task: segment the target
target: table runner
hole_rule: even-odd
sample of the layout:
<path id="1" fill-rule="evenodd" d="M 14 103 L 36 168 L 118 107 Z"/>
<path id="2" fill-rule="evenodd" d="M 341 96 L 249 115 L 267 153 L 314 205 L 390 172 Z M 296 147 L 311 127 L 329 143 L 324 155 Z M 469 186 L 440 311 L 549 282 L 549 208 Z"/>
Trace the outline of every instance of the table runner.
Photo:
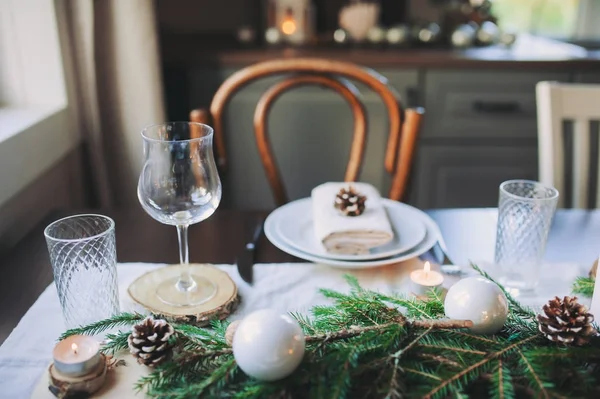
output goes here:
<path id="1" fill-rule="evenodd" d="M 350 274 L 356 276 L 365 288 L 388 292 L 405 292 L 410 271 L 423 266 L 421 261 L 415 259 L 395 265 L 363 270 L 343 270 L 317 264 L 301 263 L 255 265 L 254 270 L 255 283 L 251 286 L 241 280 L 234 265 L 217 265 L 229 274 L 238 286 L 243 301 L 232 319 L 240 318 L 254 310 L 264 308 L 273 308 L 283 312 L 290 311 L 304 312 L 314 305 L 328 303 L 318 292 L 318 288 L 328 288 L 340 291 L 349 291 L 343 275 Z M 51 354 L 57 338 L 65 329 L 55 287 L 52 283 L 40 296 L 0 348 L 0 397 L 15 398 L 29 398 L 36 383 L 46 369 L 51 360 Z M 575 277 L 585 273 L 581 266 L 572 263 L 544 265 L 538 296 L 522 302 L 532 306 L 540 306 L 552 296 L 569 294 L 570 285 Z M 127 287 L 138 276 L 154 268 L 165 266 L 161 264 L 125 263 L 117 265 L 121 308 L 126 311 L 141 310 L 128 296 Z M 444 285 L 449 287 L 457 278 L 446 278 Z"/>

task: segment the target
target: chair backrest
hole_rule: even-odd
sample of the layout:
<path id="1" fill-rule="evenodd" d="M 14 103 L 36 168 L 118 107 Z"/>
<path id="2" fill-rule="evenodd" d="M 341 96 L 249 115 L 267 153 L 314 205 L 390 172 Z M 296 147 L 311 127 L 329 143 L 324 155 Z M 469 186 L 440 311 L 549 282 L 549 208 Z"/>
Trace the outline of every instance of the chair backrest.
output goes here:
<path id="1" fill-rule="evenodd" d="M 591 146 L 592 136 L 589 122 L 600 120 L 600 85 L 578 84 L 569 84 L 554 82 L 539 82 L 536 87 L 536 93 L 538 128 L 539 171 L 541 183 L 552 185 L 561 193 L 559 200 L 559 206 L 564 208 L 566 191 L 565 166 L 565 159 L 572 159 L 572 176 L 568 177 L 571 182 L 571 200 L 573 208 L 586 208 L 590 207 L 589 198 L 593 195 L 592 205 L 600 208 L 600 174 L 597 166 L 592 171 Z M 570 157 L 566 157 L 565 148 L 565 137 L 563 133 L 563 121 L 573 121 L 572 153 Z M 596 193 L 590 192 L 590 185 L 596 187 Z"/>
<path id="2" fill-rule="evenodd" d="M 331 89 L 340 94 L 350 105 L 354 119 L 354 131 L 349 160 L 343 181 L 355 181 L 358 177 L 362 163 L 367 135 L 367 118 L 365 108 L 358 96 L 358 90 L 347 78 L 363 83 L 380 96 L 387 110 L 389 121 L 389 133 L 384 165 L 387 171 L 393 176 L 389 197 L 398 200 L 402 198 L 409 175 L 416 139 L 423 113 L 422 109 L 403 110 L 396 92 L 389 86 L 386 78 L 372 70 L 360 67 L 350 63 L 320 59 L 301 58 L 266 61 L 249 66 L 238 71 L 227 79 L 219 88 L 213 98 L 209 112 L 202 110 L 192 110 L 190 117 L 194 121 L 212 124 L 215 130 L 215 140 L 218 166 L 224 171 L 227 166 L 227 159 L 223 128 L 223 117 L 226 106 L 235 93 L 253 81 L 267 76 L 289 74 L 285 79 L 277 83 L 267 90 L 258 101 L 254 116 L 254 125 L 255 135 L 263 166 L 270 184 L 277 206 L 285 204 L 288 199 L 272 149 L 267 129 L 267 119 L 273 104 L 281 95 L 291 89 L 306 85 L 318 85 Z"/>

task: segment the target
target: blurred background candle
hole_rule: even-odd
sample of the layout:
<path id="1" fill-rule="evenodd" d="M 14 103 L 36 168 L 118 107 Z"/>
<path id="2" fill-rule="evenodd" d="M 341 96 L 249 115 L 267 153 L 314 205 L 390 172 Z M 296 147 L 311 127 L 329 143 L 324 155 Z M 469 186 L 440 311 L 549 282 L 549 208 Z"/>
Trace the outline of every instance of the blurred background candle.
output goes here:
<path id="1" fill-rule="evenodd" d="M 411 288 L 413 293 L 418 296 L 425 295 L 428 290 L 438 287 L 443 283 L 444 279 L 442 274 L 436 271 L 432 270 L 429 262 L 425 262 L 423 269 L 416 270 L 411 272 L 410 276 L 411 284 Z"/>
<path id="2" fill-rule="evenodd" d="M 93 372 L 97 367 L 101 359 L 99 351 L 100 347 L 99 342 L 92 337 L 81 335 L 73 335 L 59 342 L 55 347 L 53 351 L 54 365 L 56 371 L 65 376 L 72 377 L 79 377 Z"/>

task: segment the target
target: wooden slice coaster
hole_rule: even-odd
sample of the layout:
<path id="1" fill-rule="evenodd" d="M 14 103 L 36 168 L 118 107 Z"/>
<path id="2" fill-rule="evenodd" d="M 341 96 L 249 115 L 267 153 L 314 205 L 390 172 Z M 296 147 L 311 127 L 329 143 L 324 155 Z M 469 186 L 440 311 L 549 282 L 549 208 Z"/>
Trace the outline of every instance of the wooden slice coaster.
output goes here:
<path id="1" fill-rule="evenodd" d="M 190 274 L 202 276 L 214 282 L 217 288 L 216 294 L 206 302 L 192 306 L 172 306 L 161 301 L 156 294 L 156 288 L 159 284 L 167 279 L 179 276 L 182 270 L 182 265 L 171 265 L 151 271 L 139 277 L 129 286 L 128 291 L 132 299 L 157 316 L 171 321 L 188 323 L 200 326 L 208 325 L 211 320 L 217 319 L 221 320 L 226 318 L 235 311 L 240 301 L 236 285 L 227 273 L 209 264 L 190 264 Z"/>
<path id="2" fill-rule="evenodd" d="M 134 391 L 134 385 L 140 378 L 149 374 L 153 370 L 147 366 L 139 365 L 128 351 L 121 351 L 111 358 L 107 357 L 101 376 L 94 372 L 88 376 L 70 379 L 60 376 L 59 378 L 51 363 L 48 374 L 44 374 L 36 384 L 31 395 L 31 399 L 50 399 L 76 397 L 80 398 L 87 397 L 96 399 L 133 398 L 146 398 L 145 391 Z M 98 386 L 94 384 L 100 385 L 99 389 L 92 394 L 88 394 Z"/>
<path id="3" fill-rule="evenodd" d="M 64 376 L 51 364 L 49 368 L 49 391 L 59 398 L 75 397 L 79 395 L 79 397 L 87 397 L 101 389 L 105 381 L 107 372 L 107 363 L 106 356 L 101 354 L 101 360 L 94 371 L 87 375 L 75 377 Z"/>

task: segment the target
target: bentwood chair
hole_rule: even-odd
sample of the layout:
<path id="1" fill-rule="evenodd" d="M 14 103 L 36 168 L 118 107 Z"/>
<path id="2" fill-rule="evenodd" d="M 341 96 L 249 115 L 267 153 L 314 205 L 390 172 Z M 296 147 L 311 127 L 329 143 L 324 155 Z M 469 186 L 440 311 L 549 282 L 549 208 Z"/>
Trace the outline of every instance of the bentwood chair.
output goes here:
<path id="1" fill-rule="evenodd" d="M 383 100 L 389 120 L 389 130 L 384 163 L 385 169 L 393 177 L 388 197 L 395 200 L 400 200 L 404 194 L 409 176 L 418 132 L 424 109 L 403 109 L 398 96 L 392 87 L 388 85 L 386 78 L 374 71 L 351 63 L 321 59 L 301 58 L 299 59 L 284 59 L 261 62 L 239 70 L 222 83 L 214 96 L 210 106 L 210 111 L 199 109 L 193 110 L 190 115 L 191 121 L 211 124 L 215 130 L 215 142 L 218 164 L 221 170 L 226 170 L 228 161 L 223 131 L 224 110 L 235 93 L 255 80 L 274 75 L 286 75 L 285 79 L 280 81 L 267 89 L 257 103 L 254 115 L 254 132 L 261 159 L 277 206 L 287 203 L 288 197 L 272 149 L 267 128 L 267 120 L 272 106 L 281 95 L 291 89 L 307 85 L 316 85 L 336 91 L 347 101 L 351 108 L 354 120 L 354 130 L 349 159 L 343 181 L 356 181 L 359 175 L 364 155 L 367 136 L 367 117 L 365 108 L 358 96 L 358 90 L 349 79 L 364 84 L 376 93 Z"/>
<path id="2" fill-rule="evenodd" d="M 600 207 L 600 178 L 598 156 L 600 152 L 600 140 L 596 139 L 594 144 L 590 121 L 600 121 L 600 85 L 559 83 L 555 82 L 539 82 L 536 87 L 538 130 L 539 171 L 540 182 L 553 186 L 560 192 L 559 207 L 570 206 L 574 208 Z M 563 130 L 563 121 L 573 121 L 572 135 L 568 137 Z M 572 147 L 571 154 L 567 153 L 567 147 Z M 570 205 L 564 200 L 570 196 Z M 572 146 L 565 145 L 572 142 Z"/>

